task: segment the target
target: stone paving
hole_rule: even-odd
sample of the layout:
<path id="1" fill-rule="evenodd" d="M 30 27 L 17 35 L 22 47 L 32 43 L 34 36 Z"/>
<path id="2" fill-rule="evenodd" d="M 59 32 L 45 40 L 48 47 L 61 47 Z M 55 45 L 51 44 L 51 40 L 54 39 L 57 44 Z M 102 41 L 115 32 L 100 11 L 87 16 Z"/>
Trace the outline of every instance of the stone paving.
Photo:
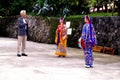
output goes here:
<path id="1" fill-rule="evenodd" d="M 109 55 L 102 53 L 94 53 L 94 68 L 85 68 L 84 65 L 84 57 L 83 53 L 81 49 L 71 48 L 67 48 L 68 54 L 66 58 L 60 58 L 56 57 L 55 53 L 56 47 L 55 45 L 39 43 L 31 42 L 32 41 L 27 41 L 27 48 L 26 52 L 28 55 L 28 57 L 17 57 L 16 54 L 16 49 L 17 41 L 16 39 L 6 38 L 0 38 L 0 80 L 120 80 L 120 56 L 115 56 Z"/>

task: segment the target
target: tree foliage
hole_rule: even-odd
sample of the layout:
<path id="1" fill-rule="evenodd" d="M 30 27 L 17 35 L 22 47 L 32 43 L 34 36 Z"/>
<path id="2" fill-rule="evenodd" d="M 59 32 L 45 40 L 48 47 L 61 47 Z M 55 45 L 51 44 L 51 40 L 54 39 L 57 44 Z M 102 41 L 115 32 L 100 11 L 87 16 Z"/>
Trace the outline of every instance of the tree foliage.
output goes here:
<path id="1" fill-rule="evenodd" d="M 89 12 L 89 8 L 92 7 L 97 6 L 99 8 L 100 5 L 107 5 L 109 2 L 116 1 L 116 5 L 118 9 L 119 14 L 120 12 L 120 5 L 119 7 L 120 3 L 120 0 L 8 0 L 10 1 L 6 0 L 0 0 L 0 15 L 5 15 L 3 16 L 12 15 L 18 15 L 20 10 L 22 9 L 26 9 L 28 11 L 26 12 L 31 12 L 32 10 L 31 11 L 32 7 L 36 4 L 34 3 L 40 3 L 42 7 L 46 1 L 51 6 L 52 6 L 54 10 L 53 9 L 53 14 L 51 15 L 55 15 L 62 14 L 65 7 L 67 7 L 69 10 L 71 15 L 72 14 L 80 14 L 83 12 L 81 11 Z"/>
<path id="2" fill-rule="evenodd" d="M 87 12 L 89 8 L 88 7 L 88 0 L 9 0 L 10 1 L 6 0 L 0 0 L 0 15 L 12 15 L 19 14 L 19 12 L 21 9 L 25 9 L 30 12 L 31 8 L 36 4 L 34 3 L 39 3 L 43 6 L 45 2 L 46 1 L 47 1 L 47 3 L 51 5 L 54 9 L 53 15 L 54 14 L 60 14 L 62 13 L 64 8 L 66 7 L 69 8 L 70 12 L 71 10 L 71 14 L 80 14 L 81 12 L 86 10 Z"/>
<path id="3" fill-rule="evenodd" d="M 116 11 L 117 10 L 119 17 L 120 15 L 120 0 L 90 0 L 89 5 L 90 7 L 94 7 L 98 8 L 98 10 L 99 12 L 99 8 L 102 6 L 105 6 L 105 12 L 107 12 L 108 11 L 107 6 L 107 4 L 112 3 L 114 3 L 114 7 L 115 5 L 117 7 Z M 116 10 L 112 10 L 112 12 L 114 11 Z"/>
<path id="4" fill-rule="evenodd" d="M 18 15 L 20 11 L 20 10 L 24 9 L 28 11 L 30 11 L 31 7 L 35 1 L 33 0 L 8 0 L 10 1 L 6 0 L 0 0 L 0 15 L 8 16 L 9 15 Z"/>

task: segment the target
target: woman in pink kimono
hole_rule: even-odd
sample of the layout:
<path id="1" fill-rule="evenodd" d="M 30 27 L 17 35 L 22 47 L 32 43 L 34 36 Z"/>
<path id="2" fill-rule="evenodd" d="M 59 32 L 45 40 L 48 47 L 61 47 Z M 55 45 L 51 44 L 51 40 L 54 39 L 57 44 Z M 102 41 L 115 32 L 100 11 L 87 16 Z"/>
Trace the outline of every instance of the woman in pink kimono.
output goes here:
<path id="1" fill-rule="evenodd" d="M 57 45 L 57 49 L 55 53 L 58 57 L 66 57 L 67 52 L 66 54 L 67 40 L 67 28 L 65 27 L 64 20 L 63 18 L 60 18 L 60 24 L 58 26 L 56 31 L 55 42 Z"/>

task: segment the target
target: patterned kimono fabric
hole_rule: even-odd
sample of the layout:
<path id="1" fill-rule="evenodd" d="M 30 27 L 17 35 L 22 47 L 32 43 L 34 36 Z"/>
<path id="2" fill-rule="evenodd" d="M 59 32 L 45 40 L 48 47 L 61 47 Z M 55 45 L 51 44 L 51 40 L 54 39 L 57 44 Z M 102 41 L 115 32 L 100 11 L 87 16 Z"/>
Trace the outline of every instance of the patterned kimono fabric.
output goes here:
<path id="1" fill-rule="evenodd" d="M 66 57 L 66 50 L 67 36 L 67 30 L 64 25 L 63 23 L 59 25 L 58 26 L 58 27 L 56 31 L 55 43 L 57 44 L 57 49 L 55 53 L 57 55 L 60 57 L 60 56 L 65 57 Z"/>
<path id="2" fill-rule="evenodd" d="M 85 65 L 91 67 L 93 66 L 93 62 L 94 58 L 93 60 L 92 47 L 95 46 L 93 45 L 97 43 L 96 40 L 96 35 L 94 30 L 93 25 L 91 25 L 92 29 L 91 27 L 92 31 L 91 29 L 92 35 L 90 32 L 90 25 L 91 24 L 87 23 L 85 24 L 84 24 L 82 32 L 82 37 L 81 37 L 85 42 L 85 48 L 82 50 L 84 50 L 85 60 Z"/>

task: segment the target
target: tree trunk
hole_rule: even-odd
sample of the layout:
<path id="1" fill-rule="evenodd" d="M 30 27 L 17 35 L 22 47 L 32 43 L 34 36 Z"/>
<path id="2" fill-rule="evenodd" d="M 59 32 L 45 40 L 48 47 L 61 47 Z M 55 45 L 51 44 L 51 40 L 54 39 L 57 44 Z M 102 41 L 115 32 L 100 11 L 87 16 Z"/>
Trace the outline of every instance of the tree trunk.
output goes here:
<path id="1" fill-rule="evenodd" d="M 105 12 L 107 12 L 108 11 L 107 6 L 107 4 L 105 4 Z"/>
<path id="2" fill-rule="evenodd" d="M 120 0 L 118 2 L 118 16 L 120 16 Z"/>
<path id="3" fill-rule="evenodd" d="M 99 5 L 98 0 L 97 0 L 97 4 L 96 9 L 97 7 L 97 12 L 99 12 Z"/>
<path id="4" fill-rule="evenodd" d="M 114 2 L 112 10 L 112 16 L 114 16 L 115 6 L 115 2 Z"/>
<path id="5" fill-rule="evenodd" d="M 97 4 L 97 12 L 100 12 L 99 7 Z"/>

